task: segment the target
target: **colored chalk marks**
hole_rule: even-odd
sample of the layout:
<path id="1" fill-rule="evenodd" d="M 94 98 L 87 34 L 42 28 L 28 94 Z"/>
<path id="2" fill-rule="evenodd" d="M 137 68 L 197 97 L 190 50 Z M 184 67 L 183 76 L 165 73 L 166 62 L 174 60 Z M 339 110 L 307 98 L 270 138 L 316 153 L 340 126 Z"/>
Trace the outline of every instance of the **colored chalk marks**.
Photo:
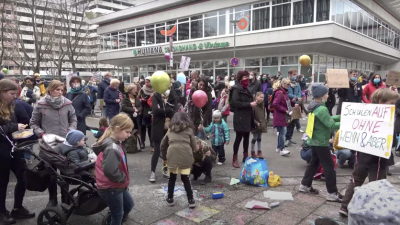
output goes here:
<path id="1" fill-rule="evenodd" d="M 194 209 L 191 209 L 187 208 L 178 212 L 175 213 L 176 215 L 195 222 L 198 223 L 199 223 L 207 219 L 220 212 L 220 211 L 203 206 L 199 206 Z"/>

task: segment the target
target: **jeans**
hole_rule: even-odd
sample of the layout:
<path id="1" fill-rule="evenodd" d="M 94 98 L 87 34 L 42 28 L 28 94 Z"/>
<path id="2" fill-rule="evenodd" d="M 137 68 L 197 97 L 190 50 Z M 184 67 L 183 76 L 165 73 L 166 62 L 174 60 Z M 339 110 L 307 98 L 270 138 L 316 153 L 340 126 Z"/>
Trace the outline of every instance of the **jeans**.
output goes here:
<path id="1" fill-rule="evenodd" d="M 225 154 L 224 145 L 218 146 L 212 145 L 212 148 L 218 156 L 218 161 L 222 163 L 225 162 L 226 158 L 225 159 Z"/>
<path id="2" fill-rule="evenodd" d="M 244 153 L 248 153 L 249 141 L 249 137 L 250 133 L 248 132 L 238 132 L 240 131 L 236 132 L 236 136 L 233 148 L 234 148 L 234 155 L 237 155 L 238 153 L 240 143 L 242 140 L 243 137 L 243 151 Z"/>
<path id="3" fill-rule="evenodd" d="M 257 150 L 260 151 L 261 151 L 261 143 L 262 133 L 253 133 L 253 138 L 251 142 L 251 150 L 252 152 L 255 151 L 255 144 L 257 141 Z"/>
<path id="4" fill-rule="evenodd" d="M 311 148 L 307 150 L 303 150 L 303 148 L 300 152 L 301 158 L 306 161 L 309 162 L 310 162 L 312 157 L 312 153 Z"/>
<path id="5" fill-rule="evenodd" d="M 101 111 L 102 117 L 108 118 L 107 117 L 106 108 L 104 105 L 103 108 Z"/>
<path id="6" fill-rule="evenodd" d="M 296 130 L 300 130 L 301 128 L 300 120 L 299 119 L 295 120 L 297 121 L 295 125 L 296 126 Z"/>
<path id="7" fill-rule="evenodd" d="M 279 126 L 276 127 L 278 133 L 279 133 L 278 135 L 277 148 L 281 150 L 285 149 L 285 138 L 287 131 L 287 127 Z"/>
<path id="8" fill-rule="evenodd" d="M 286 140 L 291 140 L 293 136 L 294 128 L 296 124 L 299 120 L 300 119 L 293 119 L 289 125 L 288 123 L 286 135 L 284 136 L 286 136 Z"/>
<path id="9" fill-rule="evenodd" d="M 191 172 L 194 176 L 196 178 L 200 177 L 203 173 L 207 176 L 211 177 L 211 173 L 213 166 L 213 162 L 211 157 L 210 156 L 206 156 L 203 161 L 201 165 L 202 166 L 193 165 L 193 168 Z"/>
<path id="10" fill-rule="evenodd" d="M 350 150 L 346 149 L 341 149 L 343 150 L 338 150 L 333 153 L 337 156 L 338 162 L 338 164 L 342 166 L 342 164 L 343 166 L 348 159 L 348 165 L 354 165 L 355 161 L 355 154 L 353 154 Z"/>
<path id="11" fill-rule="evenodd" d="M 192 191 L 190 182 L 189 175 L 185 175 L 181 174 L 181 179 L 183 183 L 185 190 L 187 194 L 188 200 L 194 199 L 193 198 L 193 191 Z M 176 181 L 177 177 L 177 174 L 171 173 L 168 181 L 168 198 L 169 198 L 173 199 L 175 186 Z"/>
<path id="12" fill-rule="evenodd" d="M 121 225 L 123 218 L 127 216 L 130 212 L 134 206 L 134 201 L 131 195 L 128 190 L 128 189 L 123 190 L 125 191 L 113 190 L 99 190 L 98 192 L 100 196 L 107 204 L 109 208 L 111 215 L 111 221 L 110 225 Z"/>
<path id="13" fill-rule="evenodd" d="M 155 172 L 158 162 L 158 161 L 160 157 L 160 146 L 161 142 L 154 142 L 154 151 L 152 155 L 151 164 L 151 171 L 154 172 Z"/>
<path id="14" fill-rule="evenodd" d="M 334 169 L 334 163 L 331 154 L 331 152 L 328 146 L 312 146 L 312 156 L 310 164 L 308 165 L 303 178 L 301 184 L 307 187 L 311 187 L 313 179 L 315 174 L 319 168 L 321 163 L 326 179 L 326 186 L 328 193 L 337 193 L 338 190 L 336 184 L 336 173 Z"/>

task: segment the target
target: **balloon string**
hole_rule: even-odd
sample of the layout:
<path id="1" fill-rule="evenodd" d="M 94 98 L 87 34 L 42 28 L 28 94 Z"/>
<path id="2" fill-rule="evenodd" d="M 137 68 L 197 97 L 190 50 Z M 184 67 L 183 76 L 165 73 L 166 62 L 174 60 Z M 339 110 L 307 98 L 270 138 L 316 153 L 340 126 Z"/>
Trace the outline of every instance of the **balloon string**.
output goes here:
<path id="1" fill-rule="evenodd" d="M 200 111 L 201 125 L 204 125 L 203 118 L 203 112 L 201 108 L 200 109 L 199 107 Z"/>

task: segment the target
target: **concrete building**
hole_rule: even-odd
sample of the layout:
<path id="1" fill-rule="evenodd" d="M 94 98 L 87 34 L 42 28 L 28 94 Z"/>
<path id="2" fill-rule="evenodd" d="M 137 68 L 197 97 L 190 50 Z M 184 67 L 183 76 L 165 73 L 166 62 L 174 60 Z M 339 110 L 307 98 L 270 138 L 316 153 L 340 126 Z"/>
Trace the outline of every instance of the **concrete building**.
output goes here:
<path id="1" fill-rule="evenodd" d="M 131 82 L 133 77 L 150 75 L 157 70 L 166 70 L 168 61 L 163 57 L 169 48 L 168 39 L 159 32 L 178 24 L 174 36 L 174 60 L 178 62 L 183 55 L 191 57 L 189 70 L 199 70 L 203 73 L 212 76 L 234 74 L 243 69 L 274 75 L 279 71 L 285 76 L 290 68 L 296 68 L 307 77 L 315 74 L 315 82 L 325 82 L 325 72 L 331 68 L 357 69 L 363 73 L 378 71 L 384 75 L 391 69 L 400 70 L 400 51 L 399 47 L 400 13 L 392 7 L 400 4 L 393 0 L 266 0 L 262 1 L 250 0 L 233 0 L 229 1 L 209 0 L 198 1 L 190 0 L 155 0 L 141 5 L 93 19 L 90 23 L 98 25 L 97 33 L 101 36 L 98 57 L 100 62 L 118 66 L 118 72 L 123 73 L 125 82 Z M 304 54 L 310 55 L 312 62 L 311 67 L 300 66 L 297 59 Z M 232 66 L 230 60 L 234 54 L 234 39 L 236 39 L 236 56 L 239 60 L 238 66 Z M 234 36 L 232 20 L 239 20 Z M 171 72 L 179 72 L 179 66 L 176 62 Z"/>

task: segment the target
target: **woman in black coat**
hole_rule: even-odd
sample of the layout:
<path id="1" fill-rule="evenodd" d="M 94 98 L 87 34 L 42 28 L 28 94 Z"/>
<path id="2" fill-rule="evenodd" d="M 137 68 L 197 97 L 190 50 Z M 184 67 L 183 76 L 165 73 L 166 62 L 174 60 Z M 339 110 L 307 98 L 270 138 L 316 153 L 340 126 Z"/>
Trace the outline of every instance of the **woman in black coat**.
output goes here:
<path id="1" fill-rule="evenodd" d="M 328 94 L 328 98 L 325 104 L 325 106 L 326 106 L 328 110 L 330 115 L 332 116 L 332 110 L 336 103 L 336 96 L 335 96 L 337 92 L 337 90 L 332 88 L 329 88 L 327 85 L 327 83 L 325 83 L 325 87 L 326 85 L 329 89 Z"/>
<path id="2" fill-rule="evenodd" d="M 152 138 L 154 146 L 154 152 L 152 156 L 151 163 L 151 175 L 149 181 L 151 182 L 155 182 L 155 172 L 160 155 L 160 147 L 161 141 L 165 135 L 168 129 L 169 121 L 177 111 L 177 107 L 178 99 L 173 91 L 167 90 L 165 94 L 162 95 L 156 92 L 152 95 L 152 111 L 153 115 L 152 124 Z"/>
<path id="3" fill-rule="evenodd" d="M 71 78 L 69 83 L 71 88 L 69 93 L 67 93 L 66 98 L 72 101 L 72 104 L 75 110 L 76 115 L 77 119 L 77 130 L 81 131 L 82 133 L 86 135 L 86 116 L 91 114 L 91 107 L 88 95 L 84 92 L 83 86 L 81 85 L 82 81 L 80 77 L 76 76 L 75 76 Z"/>
<path id="4" fill-rule="evenodd" d="M 249 136 L 251 131 L 254 126 L 254 121 L 253 117 L 252 108 L 256 106 L 256 103 L 250 93 L 248 89 L 249 79 L 249 71 L 239 71 L 237 75 L 237 82 L 232 88 L 230 92 L 230 105 L 233 110 L 234 114 L 233 121 L 234 131 L 236 132 L 236 136 L 233 148 L 234 148 L 234 152 L 232 165 L 237 168 L 239 168 L 237 157 L 238 152 L 240 143 L 243 137 L 243 163 L 248 156 Z"/>

